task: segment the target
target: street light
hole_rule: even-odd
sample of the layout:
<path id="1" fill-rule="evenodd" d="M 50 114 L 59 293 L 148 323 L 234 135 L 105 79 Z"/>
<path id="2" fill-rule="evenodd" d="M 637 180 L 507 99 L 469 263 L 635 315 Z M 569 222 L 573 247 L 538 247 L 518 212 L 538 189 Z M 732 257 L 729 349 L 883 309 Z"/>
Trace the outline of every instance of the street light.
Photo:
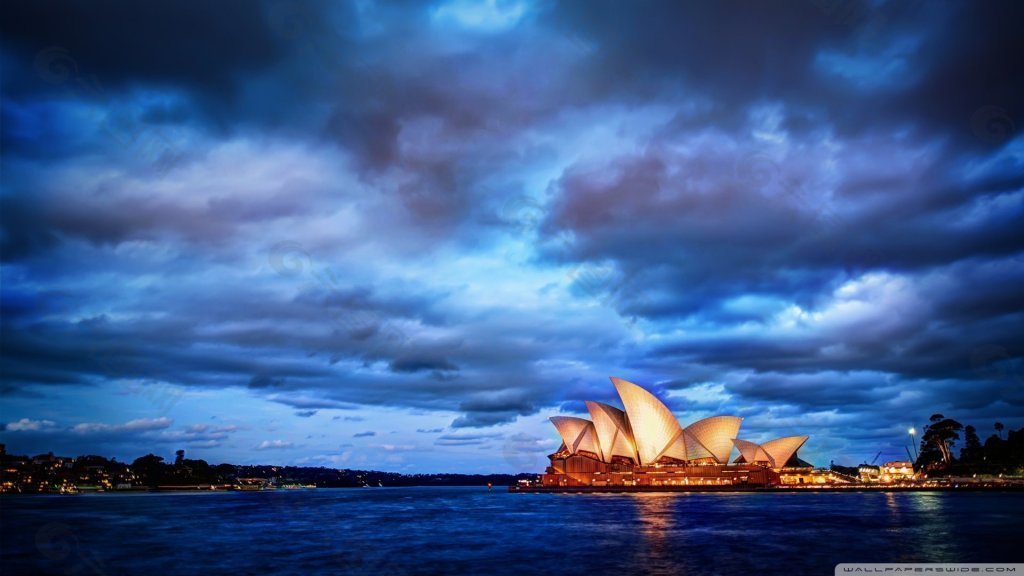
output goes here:
<path id="1" fill-rule="evenodd" d="M 914 448 L 915 460 L 919 459 L 916 442 L 915 435 L 916 435 L 916 431 L 914 427 L 910 427 L 908 431 L 911 438 L 912 444 Z"/>

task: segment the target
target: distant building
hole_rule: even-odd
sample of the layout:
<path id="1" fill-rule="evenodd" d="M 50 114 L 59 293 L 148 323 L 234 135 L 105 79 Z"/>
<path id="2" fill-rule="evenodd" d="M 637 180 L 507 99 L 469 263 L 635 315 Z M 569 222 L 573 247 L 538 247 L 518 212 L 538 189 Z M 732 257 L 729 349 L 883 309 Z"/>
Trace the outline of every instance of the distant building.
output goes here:
<path id="1" fill-rule="evenodd" d="M 883 464 L 881 468 L 881 482 L 899 482 L 913 479 L 915 475 L 912 462 L 908 461 L 894 461 Z"/>
<path id="2" fill-rule="evenodd" d="M 861 481 L 867 483 L 875 483 L 881 481 L 881 468 L 878 466 L 867 464 L 861 464 L 858 469 L 859 476 Z"/>
<path id="3" fill-rule="evenodd" d="M 779 470 L 780 482 L 783 485 L 817 485 L 850 484 L 855 480 L 853 477 L 845 475 L 833 470 L 825 469 L 816 469 L 811 466 L 802 467 L 788 466 Z"/>

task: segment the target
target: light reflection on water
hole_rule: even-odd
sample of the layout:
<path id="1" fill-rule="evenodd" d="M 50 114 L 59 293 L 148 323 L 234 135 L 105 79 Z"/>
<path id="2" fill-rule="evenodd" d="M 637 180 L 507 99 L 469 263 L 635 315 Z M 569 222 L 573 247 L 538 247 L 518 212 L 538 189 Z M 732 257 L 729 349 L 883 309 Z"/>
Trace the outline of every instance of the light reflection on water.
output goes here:
<path id="1" fill-rule="evenodd" d="M 957 536 L 956 524 L 959 520 L 958 515 L 946 509 L 949 498 L 942 498 L 943 493 L 910 493 L 907 503 L 917 521 L 913 528 L 918 539 L 917 545 L 927 551 L 928 555 L 939 561 L 954 562 L 961 554 L 960 547 L 961 541 Z"/>
<path id="2" fill-rule="evenodd" d="M 685 570 L 676 560 L 672 552 L 672 546 L 682 546 L 685 535 L 684 530 L 673 530 L 675 522 L 685 522 L 686 518 L 680 518 L 675 515 L 672 507 L 674 494 L 645 493 L 630 495 L 642 526 L 640 533 L 644 544 L 639 547 L 636 565 L 644 567 L 647 574 L 684 574 Z"/>
<path id="3" fill-rule="evenodd" d="M 723 574 L 763 572 L 770 567 L 798 574 L 829 573 L 838 562 L 927 561 L 996 562 L 1023 561 L 1019 515 L 1024 511 L 1024 493 L 808 493 L 538 494 L 516 494 L 480 488 L 388 488 L 213 494 L 166 494 L 0 497 L 0 563 L 4 574 L 223 574 L 307 574 L 317 572 L 356 574 L 633 574 Z"/>

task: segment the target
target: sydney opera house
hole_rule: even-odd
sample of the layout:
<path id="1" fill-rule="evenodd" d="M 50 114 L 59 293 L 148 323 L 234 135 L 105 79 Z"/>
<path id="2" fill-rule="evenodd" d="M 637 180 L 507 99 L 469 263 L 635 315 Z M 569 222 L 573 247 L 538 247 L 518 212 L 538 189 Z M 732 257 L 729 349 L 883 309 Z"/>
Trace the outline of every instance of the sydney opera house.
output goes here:
<path id="1" fill-rule="evenodd" d="M 808 436 L 787 436 L 759 444 L 738 438 L 742 418 L 734 416 L 715 416 L 703 419 L 683 427 L 669 409 L 651 393 L 636 384 L 616 378 L 611 378 L 625 409 L 597 402 L 585 402 L 591 419 L 561 416 L 551 418 L 562 440 L 561 447 L 550 457 L 550 465 L 540 481 L 547 487 L 707 487 L 768 486 L 805 481 L 801 471 L 809 471 L 811 466 L 797 458 L 797 451 L 807 440 Z"/>

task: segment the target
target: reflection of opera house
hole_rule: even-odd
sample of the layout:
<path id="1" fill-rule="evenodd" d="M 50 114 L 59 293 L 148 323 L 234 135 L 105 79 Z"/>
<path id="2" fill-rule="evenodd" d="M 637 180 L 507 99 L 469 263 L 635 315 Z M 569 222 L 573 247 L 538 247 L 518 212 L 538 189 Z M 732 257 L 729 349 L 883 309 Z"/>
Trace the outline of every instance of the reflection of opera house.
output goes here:
<path id="1" fill-rule="evenodd" d="M 551 464 L 542 478 L 543 485 L 551 487 L 614 486 L 660 487 L 713 486 L 765 486 L 786 483 L 803 483 L 811 467 L 797 458 L 796 453 L 808 436 L 789 436 L 759 444 L 737 438 L 742 418 L 731 416 L 714 416 L 693 423 L 683 428 L 669 409 L 651 393 L 632 383 L 616 378 L 611 378 L 626 410 L 596 402 L 586 401 L 591 420 L 573 417 L 551 417 L 563 441 L 558 450 L 550 456 Z M 740 453 L 730 465 L 729 459 L 734 448 Z"/>

